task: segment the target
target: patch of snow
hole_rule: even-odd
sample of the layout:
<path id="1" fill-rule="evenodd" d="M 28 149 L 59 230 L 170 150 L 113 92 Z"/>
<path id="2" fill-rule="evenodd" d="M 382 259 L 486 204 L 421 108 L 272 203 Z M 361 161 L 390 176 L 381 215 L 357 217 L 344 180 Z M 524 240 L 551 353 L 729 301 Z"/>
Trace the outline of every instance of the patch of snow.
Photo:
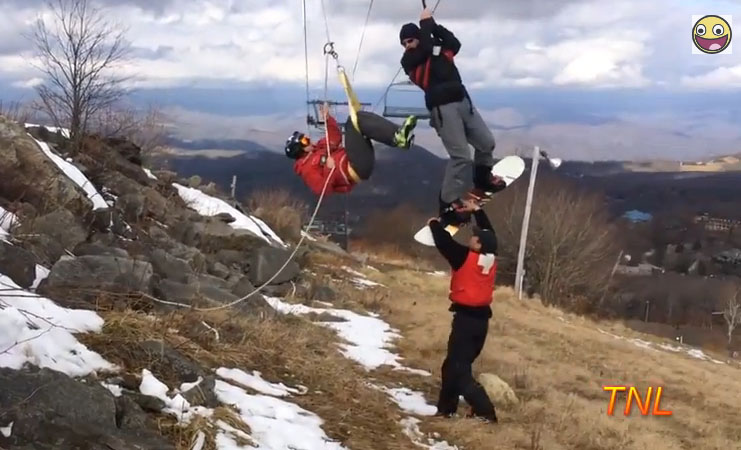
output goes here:
<path id="1" fill-rule="evenodd" d="M 101 385 L 107 389 L 116 397 L 120 397 L 122 394 L 122 388 L 118 385 L 101 382 Z"/>
<path id="2" fill-rule="evenodd" d="M 364 278 L 352 278 L 351 282 L 361 288 L 378 286 L 385 287 L 384 285 L 372 281 Z"/>
<path id="3" fill-rule="evenodd" d="M 411 417 L 407 417 L 400 422 L 406 435 L 410 438 L 415 445 L 419 447 L 431 450 L 458 450 L 458 446 L 452 446 L 445 441 L 438 441 L 434 438 L 425 436 L 419 428 L 420 419 Z"/>
<path id="4" fill-rule="evenodd" d="M 23 289 L 7 276 L 0 274 L 0 366 L 18 370 L 27 363 L 43 368 L 47 368 L 62 372 L 72 377 L 84 376 L 96 371 L 114 371 L 118 368 L 107 361 L 98 354 L 89 350 L 74 337 L 73 333 L 100 332 L 104 323 L 103 319 L 93 311 L 62 308 L 52 301 Z"/>
<path id="5" fill-rule="evenodd" d="M 354 276 L 361 278 L 366 278 L 366 276 L 362 273 L 355 270 L 347 266 L 342 266 L 342 269 Z"/>
<path id="6" fill-rule="evenodd" d="M 195 438 L 190 450 L 203 450 L 205 443 L 206 435 L 202 431 L 198 431 Z"/>
<path id="7" fill-rule="evenodd" d="M 318 240 L 312 236 L 308 233 L 306 231 L 302 230 L 301 233 L 301 235 L 305 237 L 307 239 L 311 241 L 317 242 L 316 241 Z"/>
<path id="8" fill-rule="evenodd" d="M 642 348 L 654 351 L 658 351 L 654 348 L 653 349 L 652 343 L 644 340 L 635 338 L 636 339 L 630 339 L 630 343 L 631 342 L 635 345 Z"/>
<path id="9" fill-rule="evenodd" d="M 142 168 L 145 173 L 148 177 L 148 178 L 156 180 L 158 179 L 152 172 L 150 169 L 146 168 Z"/>
<path id="10" fill-rule="evenodd" d="M 248 447 L 240 446 L 232 436 L 235 436 L 252 443 L 259 445 L 251 436 L 242 431 L 231 426 L 222 420 L 218 420 L 216 424 L 219 429 L 215 441 L 218 450 L 242 450 L 260 448 L 258 447 L 250 446 Z"/>
<path id="11" fill-rule="evenodd" d="M 401 409 L 409 413 L 427 416 L 433 416 L 437 412 L 437 408 L 427 402 L 422 393 L 406 388 L 390 388 L 383 386 L 372 386 L 375 388 L 383 391 L 387 393 Z"/>
<path id="12" fill-rule="evenodd" d="M 0 208 L 0 240 L 9 237 L 9 232 L 18 224 L 18 220 L 17 216 L 1 207 Z"/>
<path id="13" fill-rule="evenodd" d="M 259 219 L 242 213 L 223 200 L 208 195 L 197 189 L 184 186 L 173 182 L 173 186 L 177 189 L 180 196 L 188 205 L 200 214 L 206 216 L 213 216 L 223 213 L 228 213 L 236 220 L 228 225 L 235 229 L 244 229 L 265 240 L 270 243 L 269 237 L 286 248 L 286 244 L 266 224 Z"/>
<path id="14" fill-rule="evenodd" d="M 679 352 L 683 349 L 681 347 L 672 345 L 670 344 L 665 344 L 663 343 L 658 345 L 660 348 L 669 351 L 675 352 Z"/>
<path id="15" fill-rule="evenodd" d="M 174 415 L 180 423 L 188 424 L 196 416 L 210 417 L 213 413 L 211 409 L 199 406 L 191 406 L 189 402 L 179 394 L 171 398 L 167 394 L 169 388 L 159 380 L 147 369 L 142 369 L 142 378 L 139 389 L 142 394 L 158 398 L 165 403 L 165 407 L 162 412 Z"/>
<path id="16" fill-rule="evenodd" d="M 300 394 L 306 393 L 293 388 L 289 388 L 282 383 L 272 383 L 263 379 L 259 371 L 254 371 L 251 375 L 239 369 L 234 369 L 220 368 L 216 370 L 217 375 L 225 379 L 233 381 L 266 395 L 270 395 L 279 397 L 290 396 L 291 393 Z"/>
<path id="17" fill-rule="evenodd" d="M 57 127 L 51 126 L 42 126 L 37 124 L 31 123 L 26 123 L 25 122 L 24 127 L 30 128 L 35 127 L 41 127 L 46 128 L 49 132 L 54 133 L 60 132 L 65 139 L 70 139 L 70 130 L 66 128 Z"/>
<path id="18" fill-rule="evenodd" d="M 12 432 L 12 427 L 14 423 L 15 422 L 11 422 L 5 427 L 0 427 L 0 432 L 4 437 L 8 438 L 11 436 Z"/>
<path id="19" fill-rule="evenodd" d="M 449 274 L 443 271 L 435 271 L 428 273 L 432 276 L 439 277 L 443 277 Z"/>
<path id="20" fill-rule="evenodd" d="M 35 269 L 35 279 L 30 289 L 35 291 L 43 280 L 49 276 L 50 270 L 40 265 L 36 264 Z"/>
<path id="21" fill-rule="evenodd" d="M 29 134 L 39 146 L 49 159 L 51 159 L 65 175 L 78 185 L 86 194 L 93 204 L 93 210 L 106 209 L 109 207 L 104 199 L 94 186 L 79 169 L 54 153 L 47 143 L 35 139 Z"/>
<path id="22" fill-rule="evenodd" d="M 200 375 L 197 380 L 197 381 L 189 383 L 182 383 L 179 390 L 180 393 L 184 393 L 187 392 L 200 384 L 203 380 L 203 379 Z"/>
<path id="23" fill-rule="evenodd" d="M 260 449 L 274 449 L 339 450 L 347 450 L 340 443 L 330 440 L 321 427 L 324 421 L 316 415 L 294 404 L 266 395 L 251 395 L 239 388 L 221 380 L 217 380 L 214 389 L 217 397 L 222 403 L 235 406 L 238 410 L 242 419 L 251 429 L 252 438 L 258 443 Z"/>
<path id="24" fill-rule="evenodd" d="M 705 354 L 702 350 L 698 349 L 692 349 L 687 351 L 687 354 L 692 357 L 695 358 L 716 363 L 717 364 L 725 364 L 724 362 L 717 360 L 714 359 Z"/>
<path id="25" fill-rule="evenodd" d="M 299 304 L 288 304 L 278 298 L 266 296 L 266 301 L 276 310 L 284 314 L 308 314 L 312 313 L 321 314 L 326 313 L 346 320 L 342 322 L 316 322 L 321 325 L 335 330 L 347 343 L 342 344 L 343 353 L 346 357 L 359 363 L 369 370 L 375 369 L 383 365 L 389 365 L 398 370 L 402 370 L 429 376 L 428 372 L 408 368 L 399 363 L 400 357 L 386 349 L 393 341 L 401 337 L 397 330 L 381 319 L 374 317 L 363 316 L 348 310 L 324 308 L 314 308 Z"/>

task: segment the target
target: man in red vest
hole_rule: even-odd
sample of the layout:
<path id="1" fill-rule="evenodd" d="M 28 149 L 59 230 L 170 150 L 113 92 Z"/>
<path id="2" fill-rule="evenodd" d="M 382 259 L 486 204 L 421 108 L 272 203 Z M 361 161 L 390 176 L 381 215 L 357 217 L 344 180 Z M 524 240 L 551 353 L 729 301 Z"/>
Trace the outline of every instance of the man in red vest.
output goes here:
<path id="1" fill-rule="evenodd" d="M 472 375 L 472 365 L 484 346 L 488 330 L 488 322 L 492 315 L 491 306 L 497 267 L 497 237 L 484 211 L 475 203 L 469 200 L 464 203 L 463 211 L 471 212 L 476 221 L 471 239 L 466 247 L 455 241 L 440 223 L 439 218 L 433 218 L 428 221 L 437 248 L 450 264 L 452 268 L 449 298 L 451 302 L 450 311 L 454 312 L 448 344 L 447 355 L 442 367 L 442 384 L 437 407 L 437 415 L 449 417 L 454 416 L 457 410 L 459 395 L 462 395 L 471 407 L 471 415 L 489 422 L 497 422 L 495 409 L 485 390 Z"/>

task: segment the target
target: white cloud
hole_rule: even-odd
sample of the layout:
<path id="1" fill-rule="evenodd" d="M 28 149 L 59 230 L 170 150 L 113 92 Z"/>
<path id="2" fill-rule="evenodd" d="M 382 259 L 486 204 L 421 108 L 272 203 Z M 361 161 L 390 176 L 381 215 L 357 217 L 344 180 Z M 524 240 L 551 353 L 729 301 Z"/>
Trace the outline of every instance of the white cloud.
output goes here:
<path id="1" fill-rule="evenodd" d="M 585 87 L 642 87 L 657 81 L 672 84 L 683 74 L 708 60 L 670 61 L 667 55 L 682 55 L 678 49 L 687 47 L 690 43 L 663 37 L 668 34 L 685 35 L 676 31 L 686 25 L 688 6 L 678 6 L 668 1 L 617 0 L 607 5 L 602 1 L 580 0 L 561 2 L 553 0 L 536 0 L 519 4 L 503 1 L 468 0 L 464 3 L 442 0 L 436 15 L 438 21 L 455 32 L 463 44 L 458 63 L 465 82 L 472 87 L 574 85 Z M 129 0 L 110 6 L 110 16 L 129 27 L 129 36 L 134 46 L 150 54 L 140 56 L 126 68 L 127 74 L 136 74 L 138 87 L 187 85 L 194 80 L 257 82 L 276 81 L 304 84 L 304 54 L 301 6 L 299 2 L 254 0 L 247 6 L 228 0 L 174 0 L 157 9 L 139 5 L 144 2 Z M 391 0 L 375 1 L 354 82 L 356 86 L 384 87 L 398 70 L 402 49 L 398 42 L 398 29 L 405 21 L 418 21 L 419 5 Z M 345 69 L 352 71 L 368 4 L 366 0 L 324 0 L 327 10 L 331 37 Z M 310 85 L 315 89 L 323 88 L 325 64 L 322 48 L 327 39 L 320 0 L 307 0 L 307 9 Z M 0 70 L 24 80 L 38 75 L 27 63 L 27 54 L 16 52 L 0 58 L 15 58 L 10 65 L 0 65 Z M 14 23 L 27 23 L 37 14 L 31 9 L 20 9 L 12 4 L 0 6 L 0 12 L 13 18 Z M 12 26 L 10 32 L 0 31 L 0 38 L 16 36 L 19 26 Z M 338 85 L 333 63 L 330 68 L 330 83 Z M 13 46 L 23 45 L 15 39 Z"/>
<path id="2" fill-rule="evenodd" d="M 696 88 L 718 90 L 741 88 L 741 64 L 733 66 L 726 66 L 720 67 L 700 75 L 694 76 L 683 76 L 681 81 L 683 86 L 690 88 Z"/>

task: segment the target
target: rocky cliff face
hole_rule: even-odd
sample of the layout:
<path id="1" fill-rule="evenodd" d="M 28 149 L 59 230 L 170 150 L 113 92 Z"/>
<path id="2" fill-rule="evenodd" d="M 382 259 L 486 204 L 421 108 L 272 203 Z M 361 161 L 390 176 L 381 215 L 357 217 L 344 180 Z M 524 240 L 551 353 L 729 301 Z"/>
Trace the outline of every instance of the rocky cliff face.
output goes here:
<path id="1" fill-rule="evenodd" d="M 87 137 L 82 151 L 72 159 L 66 153 L 66 138 L 43 127 L 25 127 L 0 116 L 0 349 L 0 447 L 50 449 L 175 449 L 173 442 L 160 436 L 152 416 L 170 408 L 174 399 L 155 390 L 146 395 L 142 391 L 157 384 L 143 376 L 141 371 L 100 379 L 96 371 L 110 367 L 92 355 L 72 337 L 75 332 L 101 329 L 101 321 L 93 311 L 143 310 L 160 312 L 234 304 L 227 314 L 264 318 L 275 313 L 262 295 L 309 289 L 302 284 L 300 265 L 307 252 L 302 251 L 278 273 L 292 250 L 261 220 L 246 213 L 241 205 L 220 196 L 211 186 L 196 190 L 172 172 L 152 172 L 142 167 L 140 149 L 124 140 Z M 219 405 L 215 393 L 215 377 L 201 365 L 159 340 L 144 340 L 125 349 L 132 360 L 150 362 L 146 368 L 179 384 L 192 383 L 180 396 L 191 407 L 213 408 Z M 255 293 L 255 285 L 268 284 L 261 292 Z"/>

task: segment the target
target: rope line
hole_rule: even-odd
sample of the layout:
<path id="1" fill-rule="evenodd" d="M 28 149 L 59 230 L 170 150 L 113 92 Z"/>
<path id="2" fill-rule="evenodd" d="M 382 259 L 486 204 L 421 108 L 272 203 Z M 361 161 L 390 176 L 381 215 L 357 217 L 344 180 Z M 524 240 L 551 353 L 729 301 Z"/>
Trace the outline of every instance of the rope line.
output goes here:
<path id="1" fill-rule="evenodd" d="M 303 18 L 304 47 L 305 55 L 305 77 L 306 97 L 306 101 L 307 119 L 311 116 L 310 104 L 309 77 L 308 52 L 307 24 L 306 4 L 306 0 L 302 0 Z M 311 135 L 311 128 L 307 120 L 306 126 L 307 131 L 307 135 Z"/>

